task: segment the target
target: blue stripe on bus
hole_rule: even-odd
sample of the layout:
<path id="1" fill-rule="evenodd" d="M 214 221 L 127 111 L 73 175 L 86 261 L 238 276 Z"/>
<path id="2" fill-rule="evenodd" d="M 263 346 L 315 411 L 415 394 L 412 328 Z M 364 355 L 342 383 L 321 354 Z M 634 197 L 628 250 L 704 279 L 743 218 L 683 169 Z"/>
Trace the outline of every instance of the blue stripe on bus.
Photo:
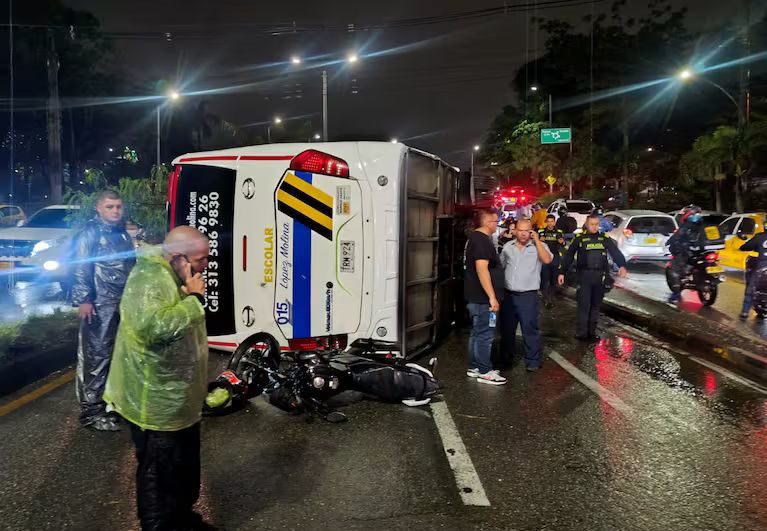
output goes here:
<path id="1" fill-rule="evenodd" d="M 293 259 L 294 276 L 293 285 L 293 338 L 299 338 L 311 337 L 311 249 L 312 231 L 301 222 L 294 220 Z M 295 172 L 296 176 L 311 184 L 313 174 L 304 172 Z"/>

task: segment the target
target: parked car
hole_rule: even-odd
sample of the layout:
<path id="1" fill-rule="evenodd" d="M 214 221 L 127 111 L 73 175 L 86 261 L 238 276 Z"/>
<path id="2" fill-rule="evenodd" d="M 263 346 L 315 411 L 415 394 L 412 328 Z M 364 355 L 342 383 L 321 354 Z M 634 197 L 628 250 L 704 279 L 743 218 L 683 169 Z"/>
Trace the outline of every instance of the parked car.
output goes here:
<path id="1" fill-rule="evenodd" d="M 13 270 L 12 278 L 16 281 L 45 282 L 58 282 L 66 293 L 68 286 L 70 242 L 74 232 L 72 225 L 67 216 L 79 206 L 55 205 L 44 208 L 22 223 L 19 227 L 0 229 L 0 270 Z"/>
<path id="2" fill-rule="evenodd" d="M 719 225 L 719 231 L 721 236 L 725 238 L 725 247 L 720 253 L 720 265 L 727 267 L 745 271 L 746 265 L 746 261 L 749 256 L 758 256 L 757 252 L 749 253 L 740 250 L 740 247 L 748 240 L 756 234 L 763 231 L 763 225 L 767 214 L 763 213 L 745 213 L 741 214 L 734 214 L 728 218 Z"/>
<path id="3" fill-rule="evenodd" d="M 14 205 L 0 204 L 0 227 L 8 227 L 17 226 L 21 222 L 26 220 L 26 215 L 21 207 Z"/>
<path id="4" fill-rule="evenodd" d="M 587 217 L 595 207 L 594 203 L 588 200 L 583 199 L 581 200 L 557 199 L 548 206 L 547 212 L 558 218 L 558 211 L 562 206 L 566 206 L 569 215 L 576 219 L 578 230 L 577 228 L 576 233 L 582 232 L 581 228 L 585 223 Z"/>
<path id="5" fill-rule="evenodd" d="M 615 241 L 628 262 L 640 262 L 663 261 L 669 259 L 670 253 L 666 245 L 669 238 L 678 228 L 676 220 L 670 215 L 662 212 L 650 210 L 619 210 L 606 213 L 605 218 L 613 224 L 614 228 L 609 234 Z"/>

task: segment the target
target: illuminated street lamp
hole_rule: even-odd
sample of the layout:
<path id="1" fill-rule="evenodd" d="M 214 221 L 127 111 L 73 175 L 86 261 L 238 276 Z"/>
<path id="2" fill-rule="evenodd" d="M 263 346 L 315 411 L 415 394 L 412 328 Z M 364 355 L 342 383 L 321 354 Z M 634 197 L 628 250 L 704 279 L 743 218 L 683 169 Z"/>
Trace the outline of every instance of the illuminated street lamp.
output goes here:
<path id="1" fill-rule="evenodd" d="M 328 79 L 327 70 L 323 69 L 321 74 L 322 78 L 322 105 L 323 127 L 322 139 L 327 142 L 328 138 Z M 347 56 L 345 63 L 352 64 L 359 62 L 359 57 L 356 53 L 352 53 Z M 303 60 L 299 57 L 295 56 L 290 59 L 293 65 L 300 65 Z"/>
<path id="2" fill-rule="evenodd" d="M 549 127 L 553 127 L 552 117 L 553 111 L 553 99 L 551 94 L 548 94 L 548 101 Z M 533 85 L 529 87 L 531 92 L 536 93 L 539 91 L 539 87 L 537 85 Z"/>
<path id="3" fill-rule="evenodd" d="M 471 151 L 471 155 L 470 178 L 470 195 L 472 203 L 476 202 L 475 201 L 474 182 L 474 173 L 475 157 L 475 153 L 479 151 L 481 146 L 477 144 L 478 145 L 474 145 Z"/>
<path id="4" fill-rule="evenodd" d="M 156 148 L 157 154 L 157 159 L 156 164 L 158 169 L 161 165 L 161 113 L 162 103 L 156 107 L 156 137 L 157 144 Z M 181 98 L 181 94 L 177 90 L 171 89 L 166 92 L 166 101 L 171 102 L 177 101 Z"/>
<path id="5" fill-rule="evenodd" d="M 393 144 L 397 144 L 398 143 L 398 139 L 396 138 L 392 138 L 390 142 Z"/>
<path id="6" fill-rule="evenodd" d="M 281 124 L 283 120 L 282 119 L 282 118 L 278 116 L 274 118 L 273 123 L 270 123 L 267 127 L 267 133 L 268 143 L 271 143 L 271 129 L 272 125 L 277 125 Z"/>
<path id="7" fill-rule="evenodd" d="M 746 120 L 742 107 L 730 92 L 717 83 L 705 77 L 697 76 L 695 71 L 689 68 L 685 68 L 678 72 L 675 77 L 681 82 L 683 83 L 693 79 L 702 81 L 716 88 L 721 92 L 735 105 L 738 117 L 738 124 L 740 128 L 745 124 Z"/>

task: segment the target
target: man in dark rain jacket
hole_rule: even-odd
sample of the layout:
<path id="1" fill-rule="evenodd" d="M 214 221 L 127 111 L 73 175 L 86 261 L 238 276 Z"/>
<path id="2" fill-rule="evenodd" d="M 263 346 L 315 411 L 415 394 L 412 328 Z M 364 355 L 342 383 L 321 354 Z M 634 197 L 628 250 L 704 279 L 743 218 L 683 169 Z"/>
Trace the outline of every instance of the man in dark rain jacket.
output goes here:
<path id="1" fill-rule="evenodd" d="M 73 247 L 74 275 L 72 293 L 72 304 L 79 307 L 80 327 L 77 366 L 77 395 L 81 408 L 80 419 L 81 425 L 102 431 L 119 431 L 117 416 L 106 412 L 106 405 L 102 397 L 112 357 L 119 320 L 119 304 L 129 274 L 135 263 L 135 255 L 133 243 L 123 224 L 123 202 L 117 191 L 107 190 L 98 195 L 96 203 L 97 216 L 88 222 L 74 238 Z"/>

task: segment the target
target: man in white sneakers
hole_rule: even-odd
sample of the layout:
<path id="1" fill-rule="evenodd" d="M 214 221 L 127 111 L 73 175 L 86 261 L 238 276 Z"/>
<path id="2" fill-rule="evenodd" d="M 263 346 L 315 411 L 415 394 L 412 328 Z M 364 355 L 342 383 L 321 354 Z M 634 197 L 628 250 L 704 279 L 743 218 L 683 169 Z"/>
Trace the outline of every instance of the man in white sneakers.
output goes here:
<path id="1" fill-rule="evenodd" d="M 500 305 L 499 300 L 503 298 L 503 269 L 491 237 L 497 231 L 498 219 L 497 213 L 492 210 L 480 210 L 477 216 L 477 228 L 470 234 L 466 244 L 464 258 L 464 294 L 472 325 L 469 341 L 470 363 L 467 376 L 476 378 L 478 382 L 493 385 L 501 385 L 506 383 L 506 378 L 502 377 L 497 370 L 492 370 L 491 359 L 491 351 L 495 333 L 495 326 Z"/>

